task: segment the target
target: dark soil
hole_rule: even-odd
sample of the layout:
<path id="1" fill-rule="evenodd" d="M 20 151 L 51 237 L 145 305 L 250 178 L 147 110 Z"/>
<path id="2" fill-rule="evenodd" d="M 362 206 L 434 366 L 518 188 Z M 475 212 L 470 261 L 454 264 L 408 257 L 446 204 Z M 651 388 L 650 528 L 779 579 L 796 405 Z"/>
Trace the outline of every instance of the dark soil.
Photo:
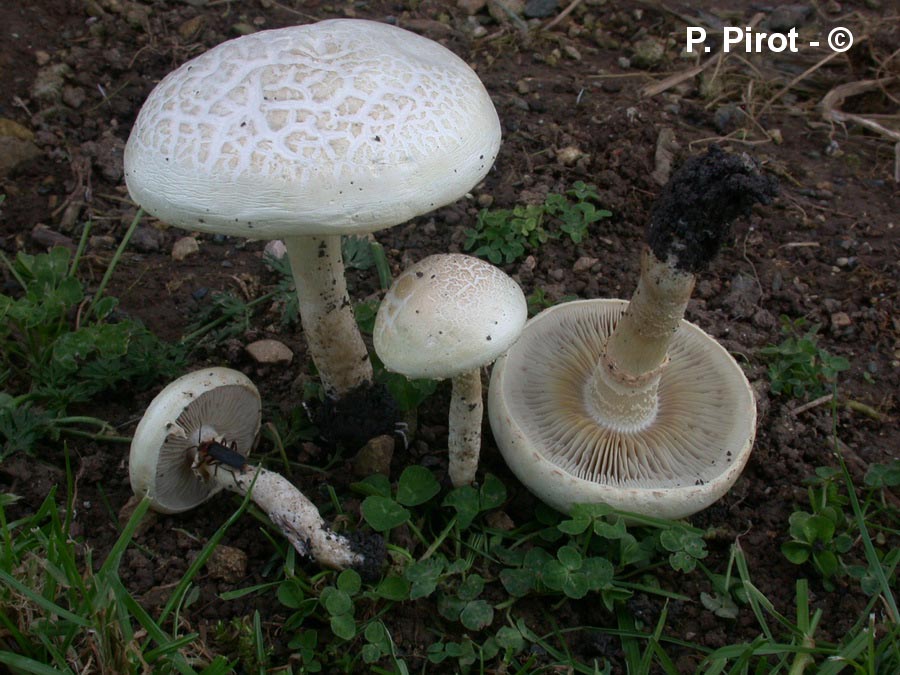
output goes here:
<path id="1" fill-rule="evenodd" d="M 700 275 L 687 317 L 722 342 L 741 362 L 759 397 L 759 426 L 754 453 L 737 485 L 721 502 L 690 519 L 695 526 L 717 529 L 705 565 L 723 574 L 731 544 L 738 536 L 758 588 L 790 617 L 797 576 L 811 578 L 812 604 L 824 612 L 817 638 L 838 642 L 868 601 L 854 582 L 827 593 L 813 570 L 790 565 L 780 552 L 792 511 L 807 507 L 804 481 L 818 466 L 834 466 L 829 405 L 793 412 L 802 402 L 771 394 L 760 348 L 781 341 L 779 314 L 821 325 L 819 345 L 853 364 L 840 381 L 842 399 L 862 402 L 877 412 L 871 416 L 838 406 L 837 432 L 855 480 L 861 482 L 868 466 L 897 458 L 900 378 L 900 226 L 893 146 L 882 135 L 825 121 L 818 103 L 831 87 L 899 71 L 897 5 L 856 1 L 811 5 L 804 33 L 817 36 L 842 23 L 871 38 L 797 79 L 829 52 L 819 49 L 729 59 L 650 97 L 640 89 L 696 64 L 680 58 L 686 24 L 721 18 L 743 26 L 754 14 L 746 3 L 698 2 L 664 11 L 639 0 L 585 0 L 550 30 L 526 32 L 504 12 L 477 7 L 471 19 L 455 2 L 264 0 L 201 2 L 102 0 L 0 2 L 0 115 L 28 129 L 35 152 L 0 177 L 0 246 L 8 254 L 41 251 L 53 242 L 71 245 L 88 219 L 95 224 L 84 268 L 95 286 L 135 212 L 122 180 L 122 148 L 144 98 L 163 75 L 191 57 L 242 32 L 346 16 L 393 22 L 445 44 L 475 67 L 493 97 L 504 128 L 504 142 L 493 170 L 469 198 L 377 235 L 396 273 L 428 254 L 460 250 L 480 208 L 536 203 L 580 180 L 594 184 L 613 218 L 599 222 L 580 245 L 554 239 L 505 269 L 529 292 L 542 288 L 548 297 L 631 297 L 652 202 L 666 174 L 658 139 L 666 128 L 675 136 L 674 165 L 715 142 L 731 152 L 746 152 L 780 183 L 780 196 L 735 223 L 719 256 Z M 174 242 L 186 234 L 148 218 L 120 262 L 108 293 L 119 297 L 122 309 L 165 339 L 177 339 L 215 291 L 229 290 L 257 298 L 277 281 L 262 261 L 263 243 L 199 235 L 200 253 L 177 262 L 170 255 Z M 224 493 L 193 513 L 154 517 L 124 559 L 121 574 L 127 586 L 149 608 L 157 607 L 235 503 Z M 241 369 L 253 378 L 266 401 L 267 415 L 291 413 L 300 399 L 293 380 L 310 372 L 301 333 L 280 331 L 277 320 L 267 318 L 241 339 L 197 356 L 196 367 L 213 363 Z M 130 499 L 126 446 L 69 439 L 77 476 L 75 531 L 101 562 L 118 534 L 118 512 Z M 270 580 L 274 550 L 255 519 L 247 515 L 227 532 L 226 543 L 247 553 L 246 575 L 236 582 L 206 575 L 197 580 L 200 595 L 185 617 L 196 627 L 259 610 L 277 653 L 284 653 L 288 639 L 278 628 L 289 613 L 268 591 L 223 603 L 219 594 Z M 703 575 L 659 574 L 662 583 L 694 600 L 669 604 L 666 634 L 709 647 L 754 640 L 759 631 L 747 607 L 735 621 L 717 618 L 698 601 L 710 585 Z M 53 484 L 65 489 L 63 451 L 48 444 L 37 461 L 14 456 L 0 467 L 0 490 L 20 494 L 19 513 L 35 510 Z M 423 463 L 444 478 L 448 389 L 446 383 L 419 409 L 418 434 L 406 450 L 398 442 L 391 469 L 393 480 L 407 463 Z M 399 653 L 419 672 L 434 631 L 460 631 L 439 618 L 432 602 L 406 603 L 386 618 Z M 329 473 L 298 471 L 292 478 L 328 514 L 331 487 L 356 518 L 360 498 L 350 491 L 352 462 L 340 458 Z M 532 519 L 536 502 L 504 467 L 486 426 L 482 469 L 500 476 L 511 496 L 503 511 L 517 524 Z M 153 391 L 115 391 L 90 410 L 130 435 Z M 560 626 L 616 626 L 616 619 L 593 600 L 565 603 L 553 613 Z M 579 631 L 567 646 L 584 661 L 603 656 L 621 664 L 618 641 L 598 631 Z M 261 337 L 279 338 L 295 352 L 291 368 L 256 365 L 242 347 Z M 897 114 L 897 92 L 873 91 L 844 103 L 854 114 Z M 322 466 L 332 454 L 326 443 L 298 442 L 286 449 L 291 459 Z M 629 608 L 644 626 L 654 626 L 662 606 L 657 596 L 636 595 Z M 355 300 L 379 296 L 375 271 L 353 272 L 349 281 Z M 546 627 L 539 603 L 519 602 L 513 610 L 539 632 Z M 700 656 L 673 648 L 681 671 L 692 672 Z M 647 40 L 665 48 L 657 58 L 645 55 Z"/>

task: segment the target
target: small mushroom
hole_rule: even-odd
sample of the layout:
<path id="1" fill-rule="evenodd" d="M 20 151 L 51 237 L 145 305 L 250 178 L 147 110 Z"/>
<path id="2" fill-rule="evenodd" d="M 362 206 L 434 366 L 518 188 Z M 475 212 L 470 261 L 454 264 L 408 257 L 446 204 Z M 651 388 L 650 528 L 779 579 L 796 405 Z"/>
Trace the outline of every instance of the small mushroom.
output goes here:
<path id="1" fill-rule="evenodd" d="M 498 268 L 477 258 L 459 254 L 430 255 L 403 272 L 389 289 L 377 313 L 373 335 L 376 353 L 387 368 L 411 378 L 452 379 L 448 445 L 449 455 L 449 475 L 454 486 L 469 484 L 474 480 L 480 452 L 483 406 L 480 368 L 491 363 L 511 346 L 519 336 L 527 317 L 527 304 L 521 288 Z"/>
<path id="2" fill-rule="evenodd" d="M 149 95 L 138 116 L 125 149 L 124 170 L 130 196 L 148 212 L 170 224 L 192 230 L 263 239 L 283 238 L 296 284 L 302 324 L 310 353 L 328 395 L 337 399 L 372 380 L 372 367 L 351 310 L 341 254 L 341 235 L 369 233 L 396 225 L 461 198 L 488 173 L 500 145 L 500 123 L 491 99 L 474 71 L 460 58 L 436 42 L 391 25 L 365 20 L 338 19 L 245 35 L 214 47 L 166 76 Z"/>
<path id="3" fill-rule="evenodd" d="M 179 513 L 198 506 L 222 489 L 250 496 L 301 554 L 310 556 L 325 566 L 338 569 L 353 568 L 368 578 L 376 577 L 384 556 L 384 543 L 376 534 L 367 540 L 350 538 L 334 533 L 324 522 L 314 504 L 283 476 L 259 467 L 250 466 L 245 460 L 255 443 L 260 426 L 261 406 L 259 393 L 251 381 L 241 373 L 227 368 L 213 367 L 192 372 L 170 383 L 152 401 L 138 425 L 131 444 L 129 467 L 131 486 L 137 496 L 149 496 L 152 508 L 163 513 Z"/>
<path id="4" fill-rule="evenodd" d="M 683 518 L 708 506 L 727 492 L 747 462 L 755 433 L 756 407 L 753 393 L 739 365 L 714 339 L 682 318 L 697 274 L 717 252 L 734 218 L 747 214 L 755 201 L 767 202 L 775 192 L 774 182 L 760 175 L 750 160 L 714 149 L 690 160 L 671 178 L 653 208 L 647 246 L 643 253 L 640 280 L 632 300 L 588 300 L 566 303 L 550 308 L 528 322 L 519 341 L 494 365 L 489 393 L 489 418 L 497 444 L 513 472 L 537 496 L 562 512 L 579 502 L 603 502 L 624 510 L 667 518 Z"/>

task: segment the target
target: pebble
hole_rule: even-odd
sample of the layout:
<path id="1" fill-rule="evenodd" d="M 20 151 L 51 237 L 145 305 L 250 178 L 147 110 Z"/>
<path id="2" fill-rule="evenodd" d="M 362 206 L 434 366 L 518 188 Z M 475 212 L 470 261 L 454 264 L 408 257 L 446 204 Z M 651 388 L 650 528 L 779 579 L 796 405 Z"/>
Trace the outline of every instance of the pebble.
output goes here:
<path id="1" fill-rule="evenodd" d="M 773 9 L 766 21 L 766 25 L 770 31 L 785 33 L 795 27 L 799 28 L 807 22 L 814 14 L 814 9 L 811 5 L 803 4 L 790 4 L 779 6 Z"/>
<path id="2" fill-rule="evenodd" d="M 765 309 L 759 309 L 753 314 L 752 321 L 753 325 L 761 329 L 771 329 L 777 326 L 777 319 L 771 312 Z"/>
<path id="3" fill-rule="evenodd" d="M 559 10 L 559 4 L 558 0 L 527 0 L 524 7 L 524 15 L 528 18 L 539 18 L 537 19 L 547 18 L 556 14 Z"/>
<path id="4" fill-rule="evenodd" d="M 488 0 L 457 0 L 457 7 L 470 16 L 479 13 L 486 5 Z"/>
<path id="5" fill-rule="evenodd" d="M 35 159 L 41 155 L 39 148 L 29 140 L 24 140 L 10 136 L 0 136 L 0 179 L 4 179 L 13 172 L 27 163 Z"/>
<path id="6" fill-rule="evenodd" d="M 353 460 L 353 474 L 359 477 L 364 477 L 376 474 L 390 475 L 390 467 L 395 447 L 395 442 L 393 436 L 387 435 L 380 435 L 369 440 L 359 451 Z"/>
<path id="7" fill-rule="evenodd" d="M 183 41 L 188 41 L 198 33 L 203 25 L 204 19 L 202 15 L 198 15 L 182 23 L 178 28 L 178 32 Z"/>
<path id="8" fill-rule="evenodd" d="M 212 552 L 206 563 L 206 568 L 211 578 L 223 581 L 227 583 L 237 583 L 247 575 L 248 558 L 247 553 L 238 548 L 225 545 L 218 545 Z"/>
<path id="9" fill-rule="evenodd" d="M 549 275 L 554 281 L 561 282 L 565 277 L 565 270 L 557 268 L 550 271 Z"/>
<path id="10" fill-rule="evenodd" d="M 573 264 L 573 272 L 580 273 L 589 271 L 600 259 L 586 256 L 582 256 Z"/>
<path id="11" fill-rule="evenodd" d="M 645 37 L 634 44 L 634 53 L 631 57 L 631 63 L 634 67 L 644 69 L 651 69 L 660 65 L 665 57 L 665 42 L 655 37 Z"/>
<path id="12" fill-rule="evenodd" d="M 245 347 L 246 351 L 257 364 L 264 365 L 289 365 L 292 361 L 294 356 L 290 348 L 277 340 L 269 339 L 262 339 L 249 344 Z"/>
<path id="13" fill-rule="evenodd" d="M 582 150 L 575 146 L 566 146 L 556 151 L 556 159 L 564 166 L 571 166 L 577 162 L 584 154 Z"/>
<path id="14" fill-rule="evenodd" d="M 148 226 L 138 226 L 131 238 L 130 245 L 136 250 L 143 253 L 149 253 L 159 251 L 162 245 L 163 235 L 160 231 Z"/>
<path id="15" fill-rule="evenodd" d="M 68 106 L 74 109 L 77 109 L 81 107 L 86 99 L 86 93 L 84 88 L 67 85 L 63 87 L 62 94 L 62 101 Z"/>
<path id="16" fill-rule="evenodd" d="M 182 261 L 190 256 L 198 253 L 200 249 L 197 239 L 191 236 L 178 238 L 172 247 L 171 256 L 175 261 Z"/>
<path id="17" fill-rule="evenodd" d="M 275 260 L 281 260 L 287 253 L 286 246 L 282 240 L 278 239 L 274 239 L 267 242 L 264 248 L 263 255 L 264 262 L 267 258 L 271 258 Z"/>
<path id="18" fill-rule="evenodd" d="M 844 328 L 853 324 L 849 315 L 845 312 L 836 312 L 831 315 L 831 324 L 832 328 L 837 329 Z"/>

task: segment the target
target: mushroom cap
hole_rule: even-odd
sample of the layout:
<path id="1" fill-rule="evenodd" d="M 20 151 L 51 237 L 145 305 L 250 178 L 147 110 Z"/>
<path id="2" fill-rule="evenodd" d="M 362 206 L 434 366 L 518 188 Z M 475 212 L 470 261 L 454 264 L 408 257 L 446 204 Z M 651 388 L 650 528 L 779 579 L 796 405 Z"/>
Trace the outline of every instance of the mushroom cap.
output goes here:
<path id="1" fill-rule="evenodd" d="M 245 35 L 218 45 L 167 75 L 149 95 L 133 128 L 125 150 L 125 179 L 132 198 L 150 213 L 171 224 L 195 230 L 261 238 L 365 233 L 392 226 L 458 199 L 482 179 L 494 162 L 500 143 L 500 123 L 491 99 L 475 72 L 459 57 L 432 40 L 390 25 L 366 20 L 337 19 Z"/>
<path id="2" fill-rule="evenodd" d="M 618 509 L 675 520 L 704 509 L 728 491 L 748 460 L 755 433 L 756 411 L 754 394 L 740 366 L 711 336 L 683 319 L 669 348 L 669 361 L 659 380 L 657 414 L 637 430 L 618 431 L 599 424 L 592 415 L 588 394 L 591 375 L 602 354 L 605 340 L 629 302 L 622 300 L 585 300 L 559 304 L 530 319 L 517 343 L 494 365 L 489 392 L 489 420 L 497 443 L 508 465 L 530 492 L 555 508 L 567 512 L 576 503 L 604 502 Z"/>
<path id="3" fill-rule="evenodd" d="M 492 362 L 512 345 L 519 336 L 527 318 L 527 302 L 519 285 L 497 267 L 475 257 L 459 254 L 440 254 L 427 257 L 406 270 L 395 280 L 379 307 L 373 333 L 374 346 L 377 354 L 387 368 L 411 378 L 443 379 L 476 369 Z"/>
<path id="4" fill-rule="evenodd" d="M 246 457 L 255 443 L 261 422 L 261 405 L 259 393 L 254 384 L 241 372 L 221 367 L 211 367 L 189 373 L 171 382 L 150 403 L 134 434 L 130 450 L 129 471 L 131 486 L 136 495 L 150 497 L 152 509 L 164 513 L 176 513 L 192 509 L 220 490 L 215 481 L 202 481 L 192 470 L 196 447 L 201 442 L 215 438 Z"/>

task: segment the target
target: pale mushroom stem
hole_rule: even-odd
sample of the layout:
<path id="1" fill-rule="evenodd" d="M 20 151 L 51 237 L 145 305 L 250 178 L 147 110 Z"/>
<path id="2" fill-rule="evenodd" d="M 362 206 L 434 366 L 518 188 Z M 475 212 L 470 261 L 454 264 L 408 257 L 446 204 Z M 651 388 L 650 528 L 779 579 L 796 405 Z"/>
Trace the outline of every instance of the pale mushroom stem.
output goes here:
<path id="1" fill-rule="evenodd" d="M 362 554 L 355 551 L 349 539 L 332 531 L 325 523 L 314 504 L 288 480 L 280 475 L 262 468 L 246 465 L 241 469 L 219 465 L 210 468 L 211 479 L 223 488 L 244 496 L 252 489 L 251 498 L 269 517 L 300 554 L 310 556 L 324 566 L 335 569 L 363 568 L 367 562 Z"/>
<path id="2" fill-rule="evenodd" d="M 450 404 L 448 446 L 449 454 L 449 476 L 454 487 L 471 484 L 475 478 L 479 460 L 481 440 L 481 429 L 483 413 L 482 390 L 480 368 L 455 376 L 452 380 L 452 391 Z"/>
<path id="3" fill-rule="evenodd" d="M 598 419 L 610 427 L 620 430 L 637 429 L 652 421 L 657 408 L 657 391 L 660 375 L 666 363 L 668 348 L 684 315 L 695 281 L 694 274 L 677 269 L 673 261 L 660 261 L 649 248 L 645 247 L 642 255 L 640 280 L 632 298 L 607 341 L 604 352 L 590 380 L 588 395 Z"/>
<path id="4" fill-rule="evenodd" d="M 300 316 L 310 355 L 317 368 L 326 393 L 336 399 L 358 387 L 372 382 L 373 372 L 366 347 L 356 323 L 346 285 L 341 249 L 341 239 L 339 235 L 327 236 L 300 236 L 284 239 L 298 295 Z"/>

